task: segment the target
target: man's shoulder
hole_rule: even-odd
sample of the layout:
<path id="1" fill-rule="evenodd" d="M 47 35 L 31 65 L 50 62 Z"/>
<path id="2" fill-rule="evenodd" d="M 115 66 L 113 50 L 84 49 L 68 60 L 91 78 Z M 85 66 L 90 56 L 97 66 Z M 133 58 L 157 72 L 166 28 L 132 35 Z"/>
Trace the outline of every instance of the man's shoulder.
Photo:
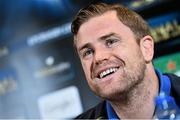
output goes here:
<path id="1" fill-rule="evenodd" d="M 74 119 L 106 119 L 107 117 L 106 107 L 106 103 L 107 102 L 103 101 L 94 107 L 81 114 Z"/>
<path id="2" fill-rule="evenodd" d="M 171 94 L 175 99 L 175 100 L 179 107 L 180 105 L 180 77 L 173 74 L 165 74 L 170 78 L 171 84 Z"/>
<path id="3" fill-rule="evenodd" d="M 164 74 L 167 75 L 170 79 L 172 88 L 177 89 L 180 93 L 180 77 L 176 75 L 172 74 Z"/>
<path id="4" fill-rule="evenodd" d="M 180 89 L 180 77 L 176 75 L 172 74 L 165 73 L 167 74 L 164 75 L 166 75 L 170 78 L 172 85 L 172 87 L 174 87 L 178 89 Z"/>

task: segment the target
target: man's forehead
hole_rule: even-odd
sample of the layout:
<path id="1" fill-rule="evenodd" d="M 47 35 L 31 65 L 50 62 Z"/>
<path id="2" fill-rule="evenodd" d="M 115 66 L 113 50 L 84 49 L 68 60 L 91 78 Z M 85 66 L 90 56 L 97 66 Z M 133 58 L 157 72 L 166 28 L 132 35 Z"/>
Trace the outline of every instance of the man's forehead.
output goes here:
<path id="1" fill-rule="evenodd" d="M 113 19 L 110 21 L 116 20 L 117 22 L 117 19 L 119 23 L 120 22 L 117 17 L 115 13 L 115 11 L 109 11 L 107 12 L 102 15 L 91 18 L 80 26 L 79 30 L 76 36 L 76 39 L 83 39 L 89 37 L 93 38 L 94 36 L 97 40 L 97 38 L 102 36 L 107 33 L 108 35 L 109 30 L 108 30 L 111 26 L 111 25 L 115 23 L 110 24 L 112 23 L 108 22 L 111 20 L 109 19 Z M 88 35 L 91 34 L 91 36 Z"/>
<path id="2" fill-rule="evenodd" d="M 79 29 L 78 33 L 82 31 L 85 31 L 87 27 L 91 27 L 89 26 L 97 24 L 99 25 L 104 24 L 107 22 L 105 21 L 113 20 L 114 19 L 119 21 L 120 22 L 117 16 L 116 11 L 112 10 L 110 11 L 108 11 L 100 15 L 94 16 L 93 17 L 88 19 L 87 21 L 82 24 L 81 25 L 79 28 Z M 107 23 L 109 23 L 108 21 Z"/>

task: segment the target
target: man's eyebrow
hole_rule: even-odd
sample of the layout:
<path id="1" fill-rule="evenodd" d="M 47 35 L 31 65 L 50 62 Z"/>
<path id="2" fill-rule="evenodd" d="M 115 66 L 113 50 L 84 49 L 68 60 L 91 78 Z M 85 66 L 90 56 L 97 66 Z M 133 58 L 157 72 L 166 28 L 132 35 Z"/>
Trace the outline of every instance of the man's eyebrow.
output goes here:
<path id="1" fill-rule="evenodd" d="M 112 36 L 116 36 L 120 37 L 115 33 L 111 32 L 111 33 L 101 36 L 98 40 L 104 40 Z M 82 50 L 91 46 L 91 44 L 89 43 L 87 43 L 82 46 L 78 48 L 77 47 L 78 52 Z"/>
<path id="2" fill-rule="evenodd" d="M 112 36 L 117 36 L 117 34 L 115 33 L 110 33 L 105 35 L 104 35 L 99 38 L 99 40 L 104 40 Z"/>
<path id="3" fill-rule="evenodd" d="M 91 46 L 91 44 L 89 43 L 87 43 L 77 49 L 78 51 L 78 52 L 82 50 Z"/>

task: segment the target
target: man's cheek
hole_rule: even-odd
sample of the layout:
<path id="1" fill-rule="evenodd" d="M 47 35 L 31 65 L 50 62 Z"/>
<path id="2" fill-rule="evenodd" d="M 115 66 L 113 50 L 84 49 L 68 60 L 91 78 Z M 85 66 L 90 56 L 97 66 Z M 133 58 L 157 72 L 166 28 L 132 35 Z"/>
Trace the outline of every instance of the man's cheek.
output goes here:
<path id="1" fill-rule="evenodd" d="M 84 72 L 86 77 L 87 77 L 87 79 L 90 74 L 90 70 L 87 68 L 89 67 L 84 64 L 82 65 L 83 69 Z"/>
<path id="2" fill-rule="evenodd" d="M 82 60 L 81 62 L 84 72 L 86 69 L 86 65 Z"/>

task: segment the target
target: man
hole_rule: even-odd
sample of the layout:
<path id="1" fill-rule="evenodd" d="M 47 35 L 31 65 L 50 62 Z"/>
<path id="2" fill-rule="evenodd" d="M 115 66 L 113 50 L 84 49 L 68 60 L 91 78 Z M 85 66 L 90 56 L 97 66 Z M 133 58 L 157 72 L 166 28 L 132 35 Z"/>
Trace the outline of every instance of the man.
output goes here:
<path id="1" fill-rule="evenodd" d="M 110 118 L 119 119 L 130 119 L 134 118 L 139 119 L 150 119 L 159 117 L 163 118 L 159 111 L 160 107 L 158 105 L 162 105 L 164 109 L 168 109 L 169 102 L 176 106 L 171 107 L 171 112 L 162 113 L 166 116 L 171 115 L 171 117 L 177 115 L 180 103 L 180 78 L 173 75 L 163 75 L 160 71 L 156 71 L 153 66 L 152 62 L 154 51 L 154 44 L 153 39 L 150 35 L 149 28 L 146 22 L 136 13 L 120 5 L 110 5 L 103 3 L 99 3 L 97 4 L 93 4 L 80 10 L 72 23 L 72 32 L 74 35 L 74 44 L 81 61 L 84 72 L 88 83 L 93 92 L 105 100 L 95 107 L 77 117 L 77 118 L 96 119 L 112 119 Z M 162 103 L 161 100 L 165 102 L 166 104 Z"/>

